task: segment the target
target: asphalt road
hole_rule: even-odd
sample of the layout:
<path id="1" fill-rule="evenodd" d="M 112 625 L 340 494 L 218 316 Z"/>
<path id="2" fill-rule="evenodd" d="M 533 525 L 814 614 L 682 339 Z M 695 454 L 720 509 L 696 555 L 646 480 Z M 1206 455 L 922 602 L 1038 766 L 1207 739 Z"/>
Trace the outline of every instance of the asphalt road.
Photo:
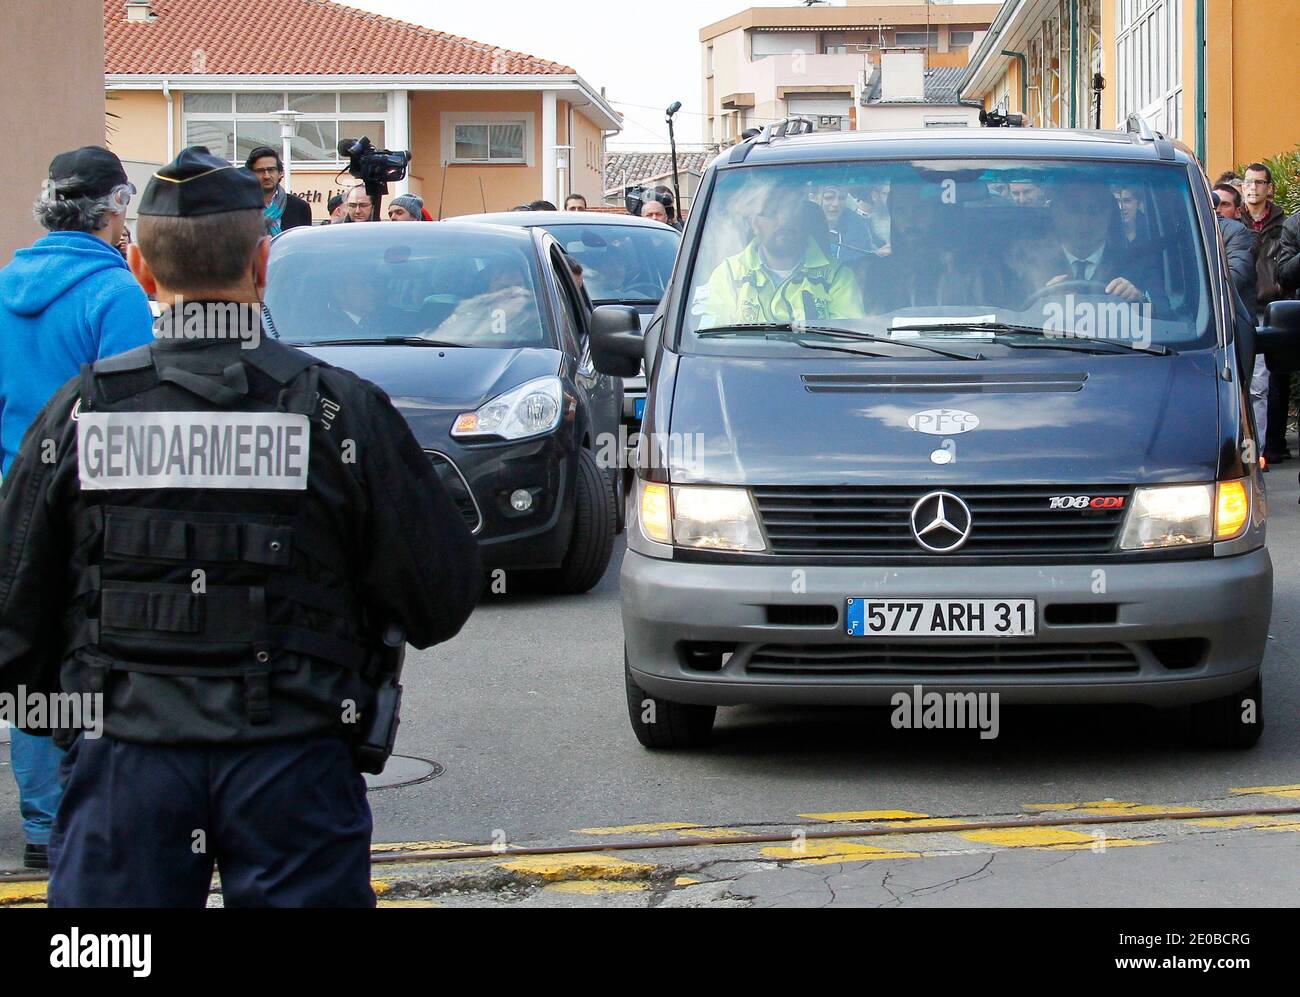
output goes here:
<path id="1" fill-rule="evenodd" d="M 894 731 L 885 709 L 720 709 L 713 746 L 692 752 L 650 753 L 637 744 L 628 724 L 623 693 L 617 554 L 600 586 L 586 596 L 562 598 L 511 592 L 486 599 L 454 642 L 408 656 L 399 754 L 438 762 L 442 774 L 415 784 L 372 790 L 376 842 L 440 842 L 538 844 L 591 843 L 593 827 L 620 834 L 655 833 L 658 824 L 785 829 L 808 821 L 799 815 L 893 810 L 932 817 L 993 817 L 1106 800 L 1158 807 L 1183 804 L 1234 806 L 1234 788 L 1265 787 L 1273 806 L 1299 803 L 1300 755 L 1300 675 L 1295 625 L 1300 601 L 1300 510 L 1294 461 L 1269 474 L 1269 542 L 1275 569 L 1275 596 L 1265 672 L 1265 734 L 1255 750 L 1220 753 L 1188 746 L 1180 715 L 1137 708 L 1002 708 L 1000 737 L 981 741 L 974 731 Z M 1273 875 L 1280 862 L 1296 863 L 1300 834 L 1275 834 L 1261 844 L 1237 831 L 1224 849 L 1190 836 L 1165 849 L 1151 849 L 1048 878 L 1034 856 L 1003 859 L 998 883 L 959 893 L 921 890 L 936 902 L 1099 902 L 1133 893 L 1134 874 L 1147 885 L 1141 896 L 1151 903 L 1254 902 L 1293 905 L 1296 882 Z M 809 888 L 798 863 L 759 863 L 736 871 L 747 887 L 725 894 L 726 902 L 823 902 L 825 870 Z M 22 842 L 12 779 L 0 776 L 0 866 L 15 868 Z M 1168 871 L 1209 849 L 1216 862 L 1192 861 L 1201 872 L 1193 890 Z M 951 857 L 977 883 L 984 879 L 979 854 Z M 912 878 L 946 883 L 947 871 L 928 867 Z M 889 897 L 877 882 L 842 895 Z M 665 850 L 656 861 L 686 864 Z"/>

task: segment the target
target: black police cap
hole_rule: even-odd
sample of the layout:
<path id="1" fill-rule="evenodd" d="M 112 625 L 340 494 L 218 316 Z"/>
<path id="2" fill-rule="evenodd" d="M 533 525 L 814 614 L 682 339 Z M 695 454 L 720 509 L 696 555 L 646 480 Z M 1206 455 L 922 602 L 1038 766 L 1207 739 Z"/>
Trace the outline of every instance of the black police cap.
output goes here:
<path id="1" fill-rule="evenodd" d="M 140 202 L 139 215 L 188 217 L 255 209 L 264 211 L 264 200 L 261 186 L 255 175 L 245 168 L 232 166 L 228 161 L 214 156 L 204 147 L 192 146 L 183 150 L 176 158 L 153 175 Z"/>
<path id="2" fill-rule="evenodd" d="M 102 197 L 112 192 L 116 187 L 129 184 L 128 177 L 118 157 L 107 149 L 100 146 L 86 146 L 56 155 L 50 163 L 48 174 L 50 181 L 65 182 L 76 179 L 76 186 L 64 186 L 60 193 L 64 198 L 83 197 Z"/>

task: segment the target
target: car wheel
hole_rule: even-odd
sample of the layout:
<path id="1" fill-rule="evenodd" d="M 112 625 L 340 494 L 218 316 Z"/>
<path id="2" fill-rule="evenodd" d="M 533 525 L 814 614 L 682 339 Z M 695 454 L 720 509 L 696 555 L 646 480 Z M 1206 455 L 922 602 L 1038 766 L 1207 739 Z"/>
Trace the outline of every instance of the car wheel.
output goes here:
<path id="1" fill-rule="evenodd" d="M 1191 736 L 1196 744 L 1206 747 L 1243 749 L 1253 747 L 1261 736 L 1263 728 L 1262 680 L 1258 674 L 1253 683 L 1236 693 L 1193 705 L 1190 710 Z"/>
<path id="2" fill-rule="evenodd" d="M 585 449 L 578 449 L 578 459 L 574 527 L 568 550 L 560 567 L 545 576 L 552 589 L 567 594 L 584 593 L 597 584 L 604 575 L 612 553 L 616 515 L 613 488 L 609 478 L 601 469 L 592 453 Z"/>
<path id="3" fill-rule="evenodd" d="M 625 684 L 629 718 L 638 741 L 645 747 L 651 749 L 681 749 L 701 746 L 710 740 L 716 714 L 716 706 L 678 703 L 648 694 L 632 678 L 625 647 Z"/>

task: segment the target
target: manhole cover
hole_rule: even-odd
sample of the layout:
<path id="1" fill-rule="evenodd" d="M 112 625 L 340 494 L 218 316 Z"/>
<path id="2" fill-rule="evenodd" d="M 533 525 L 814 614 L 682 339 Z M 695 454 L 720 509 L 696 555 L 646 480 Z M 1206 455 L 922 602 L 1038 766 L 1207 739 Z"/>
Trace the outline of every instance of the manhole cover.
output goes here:
<path id="1" fill-rule="evenodd" d="M 430 780 L 442 774 L 445 768 L 435 761 L 409 756 L 393 755 L 388 760 L 382 774 L 365 776 L 368 790 L 386 789 L 415 784 Z"/>

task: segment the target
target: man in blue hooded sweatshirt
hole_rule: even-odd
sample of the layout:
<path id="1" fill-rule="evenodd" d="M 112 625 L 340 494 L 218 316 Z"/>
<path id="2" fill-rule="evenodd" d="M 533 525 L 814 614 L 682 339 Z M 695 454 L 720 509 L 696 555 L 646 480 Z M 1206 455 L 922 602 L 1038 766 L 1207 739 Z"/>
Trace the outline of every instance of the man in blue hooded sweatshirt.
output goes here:
<path id="1" fill-rule="evenodd" d="M 125 226 L 125 211 L 134 191 L 117 156 L 102 147 L 90 146 L 55 156 L 34 209 L 35 217 L 51 233 L 19 252 L 0 272 L 0 473 L 7 474 L 30 423 L 56 390 L 79 373 L 81 365 L 137 347 L 152 340 L 152 316 L 147 298 L 117 248 Z M 12 768 L 18 785 L 26 845 L 24 860 L 28 867 L 47 867 L 46 848 L 53 818 L 62 792 L 57 773 L 62 753 L 49 739 L 15 729 L 11 731 Z"/>

